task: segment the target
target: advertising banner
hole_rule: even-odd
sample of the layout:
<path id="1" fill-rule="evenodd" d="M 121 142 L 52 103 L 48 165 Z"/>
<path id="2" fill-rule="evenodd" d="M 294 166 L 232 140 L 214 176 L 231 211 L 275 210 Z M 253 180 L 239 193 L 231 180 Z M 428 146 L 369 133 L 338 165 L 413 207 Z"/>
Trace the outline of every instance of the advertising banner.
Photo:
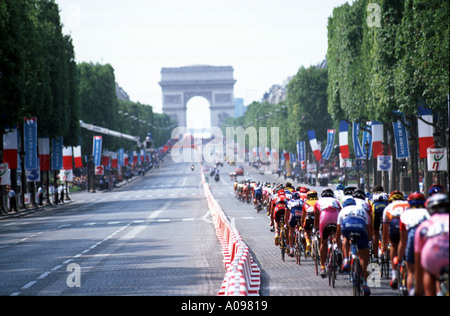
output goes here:
<path id="1" fill-rule="evenodd" d="M 24 138 L 25 160 L 25 170 L 34 170 L 38 169 L 37 144 L 37 117 L 28 117 L 30 118 L 24 117 Z"/>

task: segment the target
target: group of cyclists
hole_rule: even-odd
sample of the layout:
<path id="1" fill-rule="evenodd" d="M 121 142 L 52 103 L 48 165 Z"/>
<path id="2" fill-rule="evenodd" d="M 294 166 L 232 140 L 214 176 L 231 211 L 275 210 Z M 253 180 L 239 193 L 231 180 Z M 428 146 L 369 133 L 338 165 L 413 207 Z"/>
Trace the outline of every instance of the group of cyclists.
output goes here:
<path id="1" fill-rule="evenodd" d="M 290 182 L 280 184 L 254 181 L 247 179 L 233 184 L 237 198 L 248 203 L 252 201 L 257 211 L 267 207 L 267 214 L 270 218 L 270 230 L 275 232 L 275 246 L 280 245 L 280 229 L 286 230 L 286 251 L 290 256 L 294 256 L 294 238 L 296 231 L 302 231 L 305 245 L 305 254 L 311 257 L 311 246 L 313 234 L 317 230 L 320 241 L 320 276 L 325 277 L 327 272 L 326 261 L 328 246 L 328 237 L 333 235 L 340 253 L 340 271 L 347 273 L 350 268 L 350 236 L 355 234 L 359 237 L 355 240 L 362 269 L 364 295 L 371 295 L 367 280 L 368 275 L 367 268 L 369 263 L 380 263 L 382 259 L 390 263 L 391 271 L 390 287 L 396 290 L 399 286 L 399 266 L 406 268 L 406 284 L 405 295 L 448 295 L 449 243 L 449 198 L 445 188 L 439 184 L 433 184 L 425 194 L 416 191 L 406 197 L 401 191 L 384 192 L 383 186 L 375 186 L 370 194 L 351 186 L 337 185 L 336 190 L 329 188 L 324 189 L 319 196 L 318 192 L 303 186 L 294 188 Z"/>

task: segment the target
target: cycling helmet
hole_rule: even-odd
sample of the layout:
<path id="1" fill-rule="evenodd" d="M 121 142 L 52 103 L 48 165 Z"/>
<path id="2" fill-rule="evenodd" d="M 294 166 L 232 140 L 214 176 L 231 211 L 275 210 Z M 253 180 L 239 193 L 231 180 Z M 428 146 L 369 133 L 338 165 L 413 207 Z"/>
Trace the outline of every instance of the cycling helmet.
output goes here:
<path id="1" fill-rule="evenodd" d="M 292 199 L 296 200 L 300 199 L 300 195 L 299 192 L 293 192 L 292 195 Z"/>
<path id="2" fill-rule="evenodd" d="M 431 216 L 432 215 L 436 213 L 448 213 L 449 211 L 449 199 L 448 194 L 444 193 L 437 193 L 433 195 L 426 201 L 426 207 Z"/>
<path id="3" fill-rule="evenodd" d="M 334 197 L 334 192 L 329 188 L 327 188 L 323 190 L 321 194 L 321 197 Z"/>
<path id="4" fill-rule="evenodd" d="M 285 195 L 286 194 L 284 189 L 279 189 L 277 192 L 278 195 Z"/>
<path id="5" fill-rule="evenodd" d="M 344 201 L 342 206 L 345 207 L 351 205 L 356 205 L 356 200 L 355 202 L 354 198 L 349 198 Z"/>
<path id="6" fill-rule="evenodd" d="M 313 200 L 318 199 L 318 195 L 316 191 L 312 190 L 310 191 L 308 191 L 307 195 L 307 199 L 311 199 Z"/>
<path id="7" fill-rule="evenodd" d="M 301 187 L 299 191 L 301 192 L 299 193 L 306 193 L 310 190 L 309 189 L 305 187 Z"/>
<path id="8" fill-rule="evenodd" d="M 345 188 L 343 184 L 339 184 L 336 186 L 336 190 L 344 190 L 344 188 Z"/>
<path id="9" fill-rule="evenodd" d="M 413 207 L 419 208 L 420 207 L 424 207 L 426 200 L 425 196 L 421 193 L 416 191 L 416 192 L 411 193 L 408 197 L 407 200 L 410 206 Z"/>
<path id="10" fill-rule="evenodd" d="M 352 195 L 356 188 L 357 187 L 351 186 L 346 186 L 343 191 L 344 191 L 344 195 Z"/>
<path id="11" fill-rule="evenodd" d="M 389 196 L 388 201 L 391 202 L 395 200 L 404 200 L 405 198 L 402 192 L 398 191 L 392 191 Z"/>
<path id="12" fill-rule="evenodd" d="M 375 201 L 382 202 L 388 202 L 388 197 L 387 193 L 382 193 L 378 194 L 378 195 L 374 197 L 374 203 Z"/>
<path id="13" fill-rule="evenodd" d="M 429 197 L 433 195 L 433 194 L 440 193 L 444 193 L 445 191 L 445 189 L 441 184 L 435 183 L 433 184 L 432 184 L 428 190 L 428 195 Z"/>
<path id="14" fill-rule="evenodd" d="M 354 191 L 352 195 L 354 197 L 352 198 L 356 198 L 360 199 L 365 200 L 366 196 L 363 190 L 358 189 Z"/>

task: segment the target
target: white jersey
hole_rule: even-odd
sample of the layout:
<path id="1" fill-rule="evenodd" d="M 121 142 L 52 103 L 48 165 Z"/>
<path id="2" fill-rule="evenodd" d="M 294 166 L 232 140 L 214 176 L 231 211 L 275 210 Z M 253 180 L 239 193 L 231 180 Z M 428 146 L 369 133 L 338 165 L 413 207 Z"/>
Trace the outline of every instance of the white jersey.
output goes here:
<path id="1" fill-rule="evenodd" d="M 369 224 L 369 220 L 368 215 L 366 211 L 360 207 L 356 205 L 348 205 L 341 210 L 338 216 L 338 225 L 342 225 L 343 221 L 349 219 L 359 219 L 364 221 L 367 226 Z"/>

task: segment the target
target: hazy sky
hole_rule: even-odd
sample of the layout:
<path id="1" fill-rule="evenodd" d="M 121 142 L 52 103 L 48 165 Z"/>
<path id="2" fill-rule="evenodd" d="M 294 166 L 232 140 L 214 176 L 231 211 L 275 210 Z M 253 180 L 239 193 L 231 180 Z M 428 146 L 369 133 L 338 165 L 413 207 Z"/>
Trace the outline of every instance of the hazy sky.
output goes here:
<path id="1" fill-rule="evenodd" d="M 56 0 L 60 7 L 64 33 L 72 35 L 77 62 L 110 63 L 115 70 L 116 80 L 133 101 L 151 105 L 157 113 L 162 111 L 162 93 L 158 83 L 161 79 L 160 68 L 196 65 L 233 66 L 236 82 L 234 91 L 235 97 L 244 98 L 246 105 L 255 100 L 260 101 L 264 93 L 274 84 L 281 84 L 288 77 L 296 74 L 301 66 L 316 65 L 325 58 L 327 47 L 327 22 L 333 8 L 348 1 L 342 0 Z"/>

